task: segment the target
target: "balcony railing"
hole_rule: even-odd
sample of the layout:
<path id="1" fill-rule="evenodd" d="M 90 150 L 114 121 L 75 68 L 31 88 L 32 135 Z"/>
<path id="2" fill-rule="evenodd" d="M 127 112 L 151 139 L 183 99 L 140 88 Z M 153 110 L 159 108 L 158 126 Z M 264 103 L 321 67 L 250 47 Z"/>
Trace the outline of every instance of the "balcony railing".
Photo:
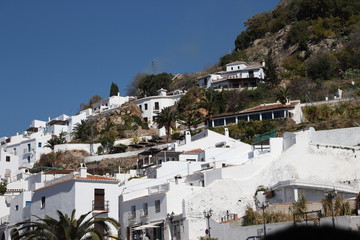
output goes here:
<path id="1" fill-rule="evenodd" d="M 149 217 L 148 218 L 148 213 L 143 210 L 140 210 L 140 218 L 143 219 L 148 219 Z"/>
<path id="2" fill-rule="evenodd" d="M 103 202 L 95 202 L 93 199 L 92 206 L 93 206 L 92 210 L 95 211 L 104 211 L 108 212 L 109 210 L 109 202 L 108 200 Z"/>

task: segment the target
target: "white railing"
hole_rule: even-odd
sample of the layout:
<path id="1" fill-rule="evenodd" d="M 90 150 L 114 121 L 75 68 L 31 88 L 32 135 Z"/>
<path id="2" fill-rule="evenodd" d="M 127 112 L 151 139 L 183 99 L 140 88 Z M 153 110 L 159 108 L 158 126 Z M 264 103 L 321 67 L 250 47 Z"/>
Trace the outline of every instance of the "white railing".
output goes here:
<path id="1" fill-rule="evenodd" d="M 148 193 L 149 195 L 161 193 L 165 193 L 165 192 L 169 191 L 169 183 L 167 183 L 165 184 L 159 185 L 151 187 L 148 188 Z"/>

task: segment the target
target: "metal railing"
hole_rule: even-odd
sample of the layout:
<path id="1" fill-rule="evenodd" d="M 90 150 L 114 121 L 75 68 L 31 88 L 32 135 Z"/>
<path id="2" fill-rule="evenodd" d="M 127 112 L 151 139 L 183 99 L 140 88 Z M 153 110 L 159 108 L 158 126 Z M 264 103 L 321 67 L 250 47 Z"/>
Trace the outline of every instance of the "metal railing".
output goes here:
<path id="1" fill-rule="evenodd" d="M 93 206 L 92 209 L 94 211 L 109 211 L 109 202 L 108 200 L 103 202 L 95 202 L 93 199 L 92 206 Z"/>

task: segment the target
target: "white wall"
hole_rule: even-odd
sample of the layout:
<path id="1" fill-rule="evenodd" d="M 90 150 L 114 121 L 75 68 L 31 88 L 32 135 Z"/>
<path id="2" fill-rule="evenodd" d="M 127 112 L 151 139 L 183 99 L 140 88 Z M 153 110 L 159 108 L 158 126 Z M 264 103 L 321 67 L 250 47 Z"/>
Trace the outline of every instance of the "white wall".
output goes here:
<path id="1" fill-rule="evenodd" d="M 10 153 L 4 152 L 1 148 L 0 150 L 0 178 L 5 178 L 5 175 L 8 170 L 11 172 L 10 178 L 11 177 L 16 176 L 19 166 L 19 157 Z M 8 163 L 7 159 L 11 160 Z"/>
<path id="2" fill-rule="evenodd" d="M 338 129 L 319 131 L 315 131 L 315 129 L 310 127 L 309 131 L 310 143 L 314 144 L 329 145 L 353 146 L 358 146 L 359 143 L 360 145 L 360 127 L 356 127 L 352 128 L 348 128 Z"/>
<path id="3" fill-rule="evenodd" d="M 149 126 L 154 124 L 153 118 L 159 113 L 160 113 L 163 108 L 175 105 L 178 100 L 179 102 L 180 98 L 185 94 L 179 94 L 177 95 L 159 96 L 155 96 L 147 97 L 136 100 L 132 102 L 137 105 L 142 111 L 142 116 L 143 118 L 147 118 Z M 155 102 L 159 102 L 159 109 L 155 111 Z M 147 109 L 145 109 L 145 104 L 147 104 Z"/>

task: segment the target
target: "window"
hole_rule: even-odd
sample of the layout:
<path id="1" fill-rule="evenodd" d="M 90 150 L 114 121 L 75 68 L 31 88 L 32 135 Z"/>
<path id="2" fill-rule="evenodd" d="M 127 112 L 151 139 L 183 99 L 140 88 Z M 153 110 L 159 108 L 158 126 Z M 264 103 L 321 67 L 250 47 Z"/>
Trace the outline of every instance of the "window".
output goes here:
<path id="1" fill-rule="evenodd" d="M 214 121 L 214 125 L 215 127 L 220 126 L 224 126 L 224 119 L 214 119 L 216 120 L 212 120 Z"/>
<path id="2" fill-rule="evenodd" d="M 155 102 L 155 105 L 154 110 L 159 110 L 159 102 Z"/>
<path id="3" fill-rule="evenodd" d="M 40 141 L 38 144 L 38 148 L 42 148 L 42 143 Z"/>
<path id="4" fill-rule="evenodd" d="M 255 71 L 251 70 L 249 72 L 249 78 L 254 78 L 254 72 Z"/>
<path id="5" fill-rule="evenodd" d="M 140 110 L 142 110 L 142 105 L 139 105 Z"/>
<path id="6" fill-rule="evenodd" d="M 253 121 L 259 121 L 260 119 L 260 114 L 252 114 L 254 115 L 249 115 L 249 119 Z"/>
<path id="7" fill-rule="evenodd" d="M 32 151 L 31 150 L 31 145 L 29 143 L 27 146 L 28 152 Z"/>
<path id="8" fill-rule="evenodd" d="M 186 159 L 186 161 L 196 161 L 196 159 Z"/>
<path id="9" fill-rule="evenodd" d="M 15 211 L 18 211 L 19 207 L 18 205 L 15 205 Z"/>
<path id="10" fill-rule="evenodd" d="M 144 109 L 147 110 L 148 108 L 148 104 L 144 104 Z"/>
<path id="11" fill-rule="evenodd" d="M 228 125 L 232 123 L 236 123 L 236 118 L 234 117 L 229 117 L 225 119 L 226 121 L 226 125 Z"/>
<path id="12" fill-rule="evenodd" d="M 10 162 L 10 156 L 6 156 L 6 162 Z"/>
<path id="13" fill-rule="evenodd" d="M 94 203 L 93 210 L 105 210 L 105 193 L 104 189 L 94 189 Z"/>
<path id="14" fill-rule="evenodd" d="M 25 206 L 30 206 L 32 202 L 30 201 L 26 201 L 25 204 Z"/>
<path id="15" fill-rule="evenodd" d="M 156 200 L 155 203 L 155 212 L 158 213 L 159 213 L 161 209 L 160 208 L 160 200 Z"/>
<path id="16" fill-rule="evenodd" d="M 143 203 L 143 208 L 144 216 L 148 216 L 148 204 L 147 203 Z"/>
<path id="17" fill-rule="evenodd" d="M 29 156 L 27 158 L 29 164 L 31 160 L 31 157 Z"/>
<path id="18" fill-rule="evenodd" d="M 41 208 L 45 208 L 46 203 L 46 199 L 44 195 L 41 199 Z"/>
<path id="19" fill-rule="evenodd" d="M 146 117 L 143 118 L 146 123 L 148 122 L 148 118 Z"/>
<path id="20" fill-rule="evenodd" d="M 132 206 L 131 207 L 131 214 L 133 218 L 136 218 L 136 206 L 134 205 Z"/>

